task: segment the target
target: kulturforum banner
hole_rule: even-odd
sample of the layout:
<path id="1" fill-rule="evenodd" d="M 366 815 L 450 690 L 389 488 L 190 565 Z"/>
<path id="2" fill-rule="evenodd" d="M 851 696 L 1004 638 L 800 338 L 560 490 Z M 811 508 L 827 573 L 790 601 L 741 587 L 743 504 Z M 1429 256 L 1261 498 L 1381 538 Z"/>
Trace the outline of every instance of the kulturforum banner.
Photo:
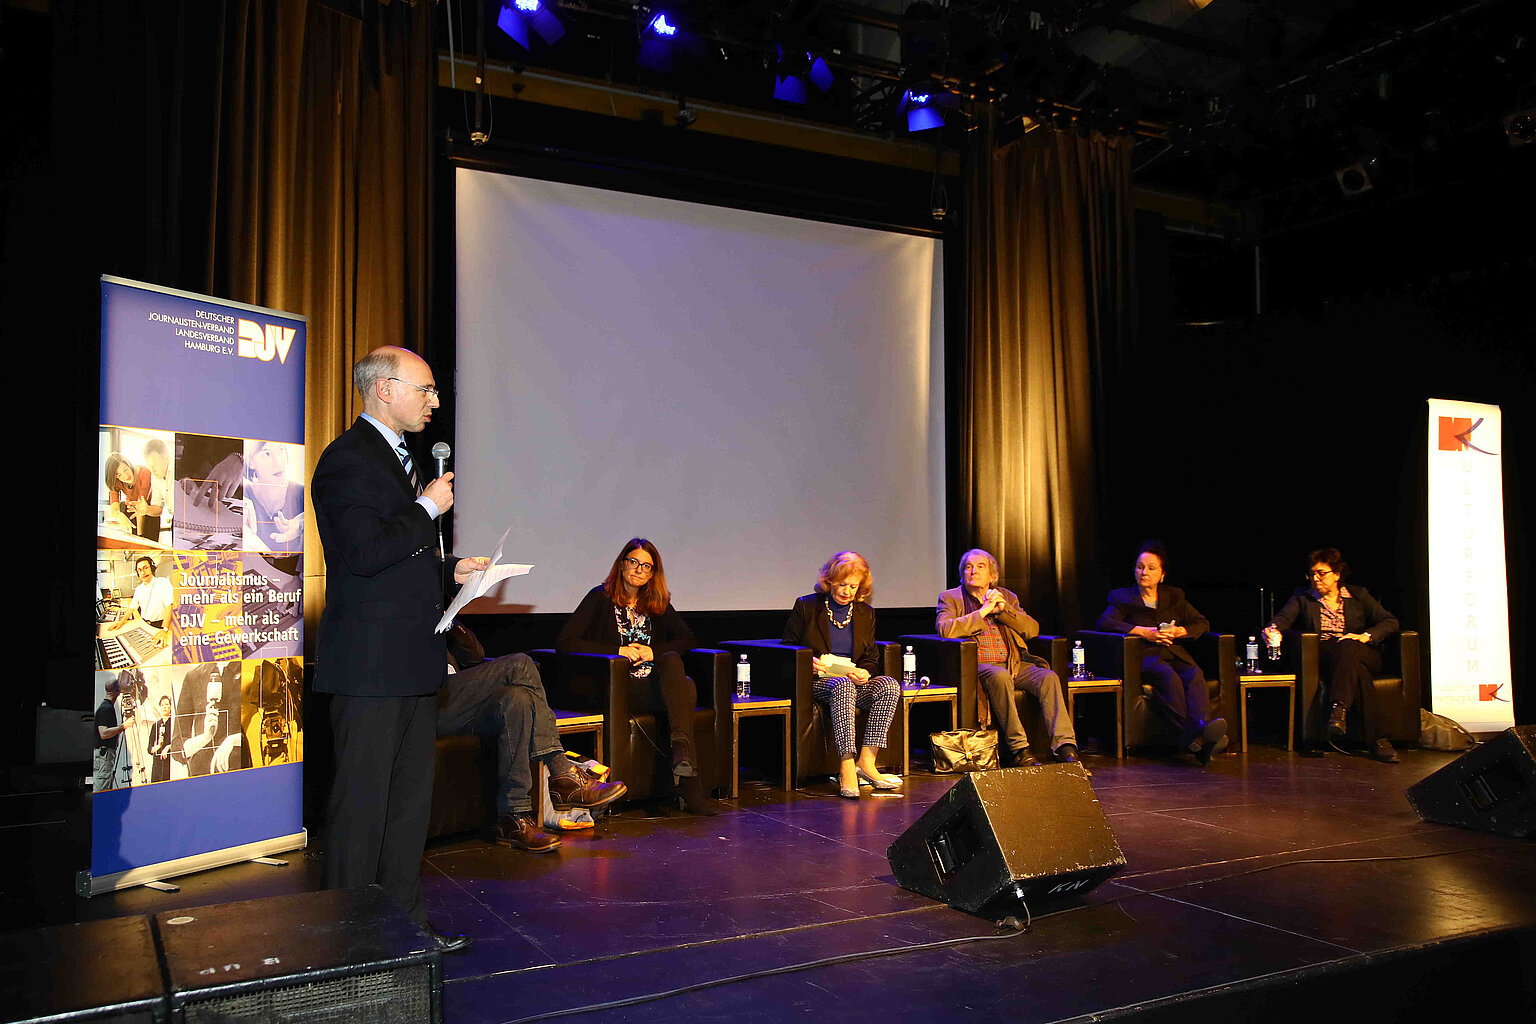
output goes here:
<path id="1" fill-rule="evenodd" d="M 1452 718 L 1473 732 L 1498 732 L 1513 725 L 1504 507 L 1502 484 L 1504 447 L 1499 406 L 1430 398 L 1428 405 L 1427 498 L 1431 656 L 1430 681 L 1433 711 Z"/>
<path id="2" fill-rule="evenodd" d="M 306 322 L 299 316 L 106 276 L 101 291 L 101 403 L 97 481 L 95 735 L 90 866 L 76 886 L 86 896 L 304 846 L 302 820 L 303 701 L 304 389 Z"/>

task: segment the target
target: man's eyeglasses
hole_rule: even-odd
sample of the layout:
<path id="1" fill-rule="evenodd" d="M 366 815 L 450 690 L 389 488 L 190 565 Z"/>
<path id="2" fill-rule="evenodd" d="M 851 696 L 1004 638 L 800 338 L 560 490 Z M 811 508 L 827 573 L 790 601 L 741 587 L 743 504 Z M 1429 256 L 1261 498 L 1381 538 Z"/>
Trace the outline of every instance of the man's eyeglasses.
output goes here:
<path id="1" fill-rule="evenodd" d="M 394 377 L 390 377 L 386 379 L 404 384 L 421 392 L 432 398 L 440 398 L 440 391 L 434 386 L 423 386 Z"/>
<path id="2" fill-rule="evenodd" d="M 654 572 L 654 565 L 649 562 L 642 562 L 633 558 L 627 557 L 623 559 L 623 564 L 632 570 L 643 575 L 649 574 Z"/>
<path id="3" fill-rule="evenodd" d="M 1310 570 L 1305 575 L 1309 578 L 1317 579 L 1318 578 L 1324 578 L 1330 575 L 1334 574 L 1334 570 L 1330 569 L 1324 570 Z"/>

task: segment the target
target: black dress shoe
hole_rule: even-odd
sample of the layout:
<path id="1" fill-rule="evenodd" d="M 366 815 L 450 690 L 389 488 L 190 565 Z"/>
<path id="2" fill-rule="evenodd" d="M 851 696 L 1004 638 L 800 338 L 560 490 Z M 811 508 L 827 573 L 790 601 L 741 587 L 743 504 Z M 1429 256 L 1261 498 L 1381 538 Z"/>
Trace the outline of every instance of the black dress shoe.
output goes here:
<path id="1" fill-rule="evenodd" d="M 1334 704 L 1331 709 L 1327 725 L 1327 732 L 1332 737 L 1339 737 L 1344 735 L 1347 728 L 1346 724 L 1347 708 L 1339 704 Z"/>
<path id="2" fill-rule="evenodd" d="M 1389 738 L 1381 738 L 1376 741 L 1371 756 L 1376 760 L 1383 763 L 1399 763 L 1399 759 Z"/>
<path id="3" fill-rule="evenodd" d="M 1206 724 L 1201 737 L 1202 743 L 1200 749 L 1196 753 L 1197 762 L 1202 766 L 1208 765 L 1213 756 L 1220 753 L 1226 749 L 1229 741 L 1226 732 L 1226 724 L 1224 718 L 1216 718 Z"/>
<path id="4" fill-rule="evenodd" d="M 1066 743 L 1053 752 L 1053 762 L 1067 764 L 1078 764 L 1089 778 L 1092 778 L 1092 771 L 1079 759 L 1077 747 L 1072 743 Z"/>
<path id="5" fill-rule="evenodd" d="M 457 953 L 465 951 L 471 944 L 471 940 L 467 935 L 443 933 L 438 930 L 429 922 L 422 926 L 425 932 L 438 951 L 442 953 Z"/>
<path id="6" fill-rule="evenodd" d="M 1001 766 L 1005 768 L 1016 767 L 1037 767 L 1041 765 L 1028 748 L 1026 749 L 1019 751 L 1009 751 L 1001 755 L 1000 760 Z"/>

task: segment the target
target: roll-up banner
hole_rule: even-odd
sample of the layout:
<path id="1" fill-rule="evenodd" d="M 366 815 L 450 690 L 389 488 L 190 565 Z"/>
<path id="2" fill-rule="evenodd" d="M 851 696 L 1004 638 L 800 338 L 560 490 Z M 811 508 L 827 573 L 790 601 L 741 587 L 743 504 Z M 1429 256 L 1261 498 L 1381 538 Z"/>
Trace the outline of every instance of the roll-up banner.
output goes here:
<path id="1" fill-rule="evenodd" d="M 1430 398 L 1427 460 L 1430 645 L 1430 684 L 1433 709 L 1475 732 L 1498 732 L 1513 725 L 1502 471 L 1504 450 L 1499 406 Z"/>
<path id="2" fill-rule="evenodd" d="M 90 865 L 76 880 L 81 895 L 89 895 L 305 846 L 302 816 L 303 701 L 304 385 L 307 322 L 300 316 L 106 276 L 101 291 L 101 379 L 96 552 L 96 733 Z"/>

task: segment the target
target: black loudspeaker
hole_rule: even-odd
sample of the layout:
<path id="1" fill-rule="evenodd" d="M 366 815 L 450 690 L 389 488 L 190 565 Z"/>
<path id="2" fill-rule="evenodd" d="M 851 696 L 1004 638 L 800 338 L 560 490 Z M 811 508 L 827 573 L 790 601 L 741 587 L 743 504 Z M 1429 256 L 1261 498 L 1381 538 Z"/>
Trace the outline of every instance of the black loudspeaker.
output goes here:
<path id="1" fill-rule="evenodd" d="M 1073 895 L 1087 891 L 1124 868 L 1127 863 L 1081 765 L 1072 764 L 1029 767 L 967 774 L 888 847 L 887 856 L 898 885 L 945 902 L 961 910 L 988 917 L 1013 912 L 1021 903 Z"/>
<path id="2" fill-rule="evenodd" d="M 1420 819 L 1519 838 L 1536 835 L 1536 726 L 1526 725 L 1508 729 L 1408 788 L 1405 795 Z"/>
<path id="3" fill-rule="evenodd" d="M 374 885 L 363 889 L 312 892 L 156 914 L 153 919 L 163 952 L 173 1019 L 190 1024 L 264 1024 L 271 1021 L 341 1024 L 437 1024 L 441 1014 L 441 956 L 425 934 Z"/>
<path id="4" fill-rule="evenodd" d="M 91 1022 L 95 1024 L 164 1024 L 169 1018 L 169 1008 L 160 974 L 159 961 L 148 917 L 136 916 L 0 934 L 0 1019 L 19 1022 Z"/>

